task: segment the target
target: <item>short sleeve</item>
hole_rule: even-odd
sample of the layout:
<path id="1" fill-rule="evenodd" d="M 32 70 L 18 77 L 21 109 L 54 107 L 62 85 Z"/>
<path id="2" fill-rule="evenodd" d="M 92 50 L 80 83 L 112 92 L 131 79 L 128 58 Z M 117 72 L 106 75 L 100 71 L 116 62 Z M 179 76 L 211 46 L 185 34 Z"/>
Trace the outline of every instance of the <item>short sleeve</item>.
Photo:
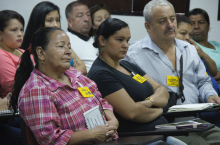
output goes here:
<path id="1" fill-rule="evenodd" d="M 121 81 L 117 79 L 111 72 L 105 71 L 98 71 L 92 75 L 90 79 L 92 79 L 97 85 L 98 89 L 101 93 L 103 98 L 123 88 L 123 87 L 120 82 Z"/>
<path id="2" fill-rule="evenodd" d="M 19 100 L 18 104 L 21 116 L 22 116 L 28 126 L 29 126 L 38 142 L 38 143 L 43 144 L 57 144 L 62 145 L 67 144 L 73 133 L 73 131 L 68 129 L 61 129 L 61 120 L 56 108 L 54 101 L 52 98 L 54 98 L 51 92 L 47 89 L 38 87 L 34 87 L 29 90 L 21 96 L 19 96 Z"/>
<path id="3" fill-rule="evenodd" d="M 6 97 L 7 94 L 11 91 L 13 82 L 14 80 L 14 78 L 16 71 L 17 68 L 14 65 L 13 61 L 5 54 L 1 52 L 0 53 L 0 64 L 1 62 L 0 69 L 0 97 L 2 98 Z"/>

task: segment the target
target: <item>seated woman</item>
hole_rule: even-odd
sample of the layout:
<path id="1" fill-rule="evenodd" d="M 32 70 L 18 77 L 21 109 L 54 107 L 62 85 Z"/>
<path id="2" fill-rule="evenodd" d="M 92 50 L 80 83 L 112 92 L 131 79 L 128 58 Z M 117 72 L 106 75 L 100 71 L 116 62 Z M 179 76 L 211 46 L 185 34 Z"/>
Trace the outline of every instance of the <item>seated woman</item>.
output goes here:
<path id="1" fill-rule="evenodd" d="M 195 46 L 200 57 L 204 64 L 205 65 L 207 74 L 211 77 L 211 80 L 214 88 L 219 95 L 220 93 L 220 87 L 216 81 L 212 76 L 211 74 L 216 74 L 217 70 L 215 62 L 196 44 L 192 39 L 191 41 L 192 29 L 192 28 L 190 20 L 185 16 L 177 15 L 177 33 L 176 38 L 179 39 L 186 41 L 190 43 Z M 218 111 L 214 111 L 216 112 L 210 112 L 200 113 L 200 115 L 199 117 L 204 120 L 214 124 L 219 127 L 220 127 L 220 115 Z M 215 120 L 211 119 L 214 118 L 215 118 Z"/>
<path id="2" fill-rule="evenodd" d="M 27 125 L 32 131 L 39 144 L 81 144 L 90 142 L 93 143 L 108 141 L 116 137 L 116 131 L 118 126 L 118 122 L 112 111 L 112 106 L 105 100 L 101 98 L 101 95 L 97 88 L 95 83 L 70 66 L 71 50 L 69 38 L 66 33 L 59 28 L 51 27 L 43 27 L 34 33 L 31 43 L 32 45 L 25 51 L 21 58 L 21 62 L 15 76 L 15 82 L 12 95 L 10 102 L 10 106 L 16 111 L 18 105 L 21 116 Z M 102 110 L 104 114 L 104 118 L 107 122 L 106 125 L 100 125 L 90 129 L 87 128 L 83 113 L 95 107 L 95 106 L 99 106 Z M 83 91 L 81 87 L 89 89 L 93 95 L 90 97 L 86 97 L 83 93 L 81 94 L 79 90 Z M 34 59 L 36 63 L 35 68 L 33 65 L 30 56 L 33 52 Z"/>
<path id="3" fill-rule="evenodd" d="M 218 72 L 216 76 L 214 77 L 220 86 L 220 48 L 220 43 L 219 43 L 215 41 L 208 41 L 208 33 L 210 29 L 210 22 L 208 13 L 204 10 L 199 8 L 195 8 L 195 9 L 189 11 L 186 16 L 188 17 L 191 22 L 192 26 L 192 37 L 193 39 L 200 48 L 214 60 L 217 66 Z"/>
<path id="4" fill-rule="evenodd" d="M 16 12 L 15 11 L 7 10 L 2 10 L 4 11 L 0 11 L 0 99 L 1 105 L 2 103 L 0 110 L 7 110 L 8 108 L 7 103 L 11 93 L 15 75 L 17 68 L 20 64 L 19 62 L 20 58 L 24 51 L 24 50 L 18 48 L 21 46 L 23 40 L 24 20 L 22 16 Z M 21 131 L 19 127 L 19 125 L 18 118 L 15 119 L 17 120 L 8 122 L 0 121 L 0 136 L 1 144 L 21 144 Z"/>
<path id="5" fill-rule="evenodd" d="M 28 24 L 25 32 L 24 39 L 23 44 L 22 42 L 21 48 L 25 50 L 30 46 L 32 37 L 36 30 L 43 27 L 55 27 L 59 28 L 61 27 L 60 18 L 60 14 L 59 7 L 50 2 L 40 2 L 34 7 L 30 16 Z M 72 65 L 76 70 L 83 71 L 83 74 L 86 75 L 87 73 L 85 65 L 75 53 L 72 49 L 71 51 L 72 51 L 71 57 L 73 58 L 74 62 L 74 64 Z"/>
<path id="6" fill-rule="evenodd" d="M 191 39 L 192 37 L 192 26 L 190 21 L 186 16 L 182 15 L 176 15 L 177 23 L 177 33 L 176 38 L 181 40 L 186 41 L 195 46 L 200 57 L 204 64 L 205 65 L 207 74 L 211 77 L 211 82 L 212 80 L 213 87 L 220 96 L 220 87 L 216 81 L 216 80 L 212 77 L 216 75 L 218 70 L 217 69 L 216 64 L 201 48 Z"/>
<path id="7" fill-rule="evenodd" d="M 92 23 L 92 27 L 89 34 L 91 36 L 95 36 L 99 26 L 103 21 L 109 18 L 111 18 L 110 12 L 106 5 L 104 4 L 98 4 L 90 8 L 91 16 Z"/>
<path id="8" fill-rule="evenodd" d="M 115 115 L 118 120 L 120 125 L 117 132 L 124 132 L 145 131 L 155 129 L 155 126 L 159 124 L 167 123 L 166 119 L 161 116 L 163 112 L 162 108 L 166 106 L 169 98 L 169 95 L 165 87 L 159 84 L 147 75 L 142 69 L 137 66 L 126 61 L 118 61 L 125 57 L 127 51 L 129 46 L 130 32 L 128 24 L 118 19 L 111 18 L 106 20 L 100 25 L 95 38 L 94 47 L 98 47 L 100 53 L 99 57 L 95 60 L 88 74 L 88 77 L 96 82 L 99 90 L 104 98 L 113 106 Z"/>

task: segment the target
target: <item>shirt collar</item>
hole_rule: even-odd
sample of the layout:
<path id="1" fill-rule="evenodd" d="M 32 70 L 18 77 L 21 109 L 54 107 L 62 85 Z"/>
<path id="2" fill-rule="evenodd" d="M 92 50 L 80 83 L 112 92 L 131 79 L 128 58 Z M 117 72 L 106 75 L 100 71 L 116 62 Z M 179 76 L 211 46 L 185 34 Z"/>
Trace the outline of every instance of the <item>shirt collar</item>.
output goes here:
<path id="1" fill-rule="evenodd" d="M 86 36 L 85 36 L 75 31 L 68 28 L 67 30 L 71 33 L 77 36 L 81 39 L 85 41 L 87 41 L 91 38 Z"/>
<path id="2" fill-rule="evenodd" d="M 59 87 L 63 87 L 67 85 L 62 83 L 61 83 L 45 75 L 39 71 L 35 68 L 32 73 L 36 74 L 38 76 L 43 79 L 44 84 L 52 91 L 54 91 L 58 89 Z M 71 81 L 73 88 L 77 89 L 76 84 L 76 80 L 78 80 L 78 78 L 81 74 L 82 76 L 82 72 L 78 71 L 71 67 L 69 69 L 64 72 Z"/>
<path id="3" fill-rule="evenodd" d="M 158 52 L 162 51 L 152 40 L 149 35 L 148 33 L 145 38 L 141 40 L 143 41 L 142 46 L 143 49 L 147 48 L 155 52 L 156 53 L 160 53 Z M 180 51 L 182 53 L 184 49 L 188 47 L 188 44 L 185 42 L 181 40 L 175 38 L 174 41 L 174 42 L 176 46 Z"/>

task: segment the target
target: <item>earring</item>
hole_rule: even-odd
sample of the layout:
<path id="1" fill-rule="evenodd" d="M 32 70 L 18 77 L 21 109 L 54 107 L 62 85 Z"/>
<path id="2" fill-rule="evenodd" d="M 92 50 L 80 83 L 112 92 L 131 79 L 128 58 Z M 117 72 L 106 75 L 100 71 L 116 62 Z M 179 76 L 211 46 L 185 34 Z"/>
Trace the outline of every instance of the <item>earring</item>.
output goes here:
<path id="1" fill-rule="evenodd" d="M 40 63 L 43 65 L 43 62 Z"/>
<path id="2" fill-rule="evenodd" d="M 100 53 L 102 57 L 104 54 L 104 49 L 103 51 L 104 46 L 101 46 L 101 52 Z"/>

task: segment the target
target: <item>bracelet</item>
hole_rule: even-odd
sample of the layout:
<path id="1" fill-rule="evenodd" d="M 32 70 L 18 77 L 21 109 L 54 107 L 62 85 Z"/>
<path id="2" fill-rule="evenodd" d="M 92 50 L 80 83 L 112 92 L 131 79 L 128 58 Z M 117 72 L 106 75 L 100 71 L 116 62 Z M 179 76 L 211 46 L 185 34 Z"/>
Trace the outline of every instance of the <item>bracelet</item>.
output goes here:
<path id="1" fill-rule="evenodd" d="M 148 97 L 144 100 L 150 100 L 152 103 L 153 106 L 155 104 L 153 99 L 150 97 Z"/>

